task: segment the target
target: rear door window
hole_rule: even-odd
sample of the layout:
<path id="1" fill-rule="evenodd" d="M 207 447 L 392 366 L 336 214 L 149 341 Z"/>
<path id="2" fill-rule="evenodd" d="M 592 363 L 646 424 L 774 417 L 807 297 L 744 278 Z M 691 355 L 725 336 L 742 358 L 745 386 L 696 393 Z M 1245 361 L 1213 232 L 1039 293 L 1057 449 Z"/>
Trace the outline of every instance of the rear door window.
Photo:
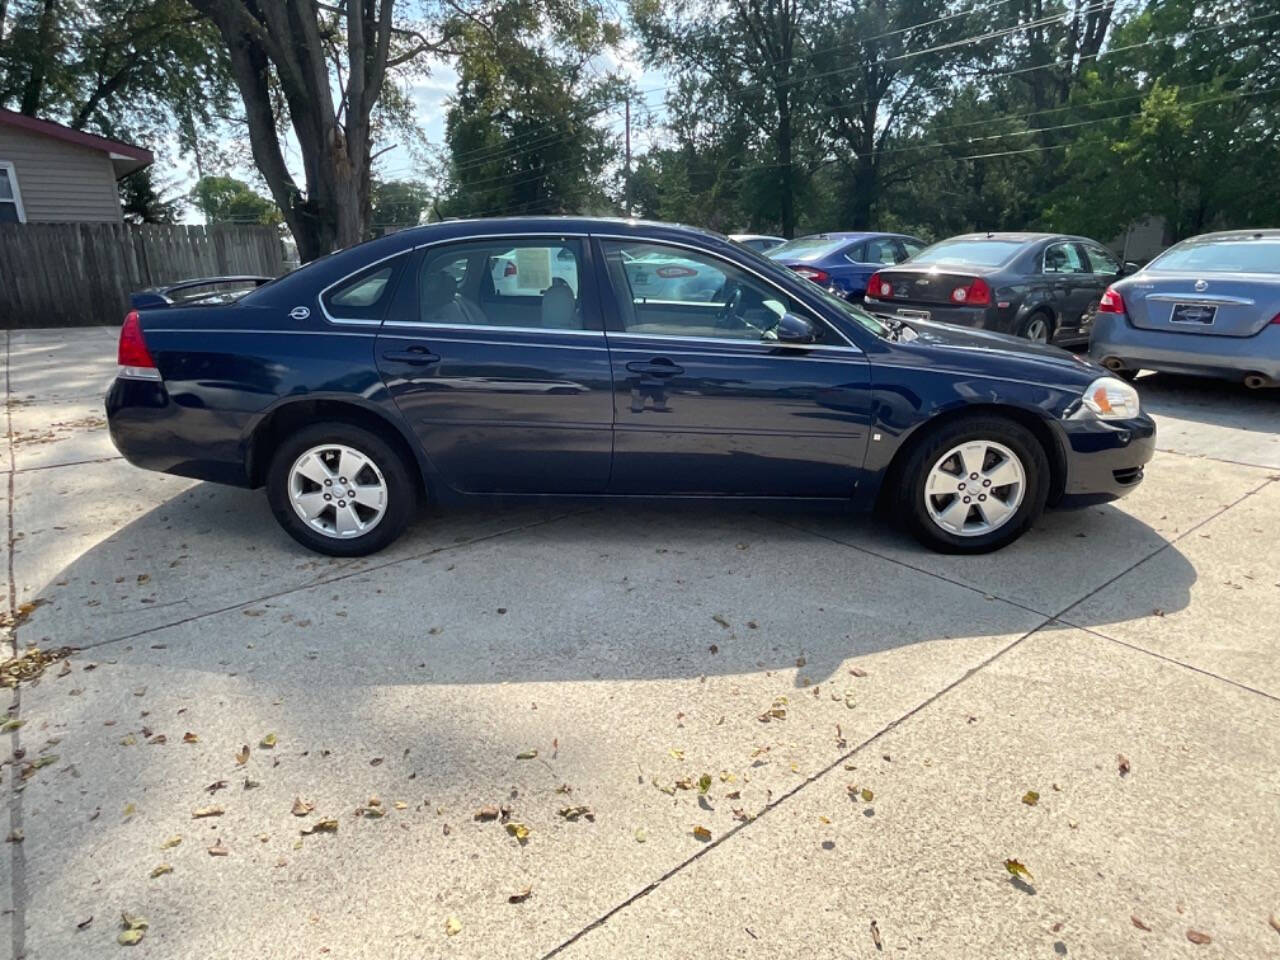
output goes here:
<path id="1" fill-rule="evenodd" d="M 1047 274 L 1079 274 L 1091 272 L 1077 244 L 1069 242 L 1054 243 L 1046 248 L 1043 255 L 1043 272 Z"/>

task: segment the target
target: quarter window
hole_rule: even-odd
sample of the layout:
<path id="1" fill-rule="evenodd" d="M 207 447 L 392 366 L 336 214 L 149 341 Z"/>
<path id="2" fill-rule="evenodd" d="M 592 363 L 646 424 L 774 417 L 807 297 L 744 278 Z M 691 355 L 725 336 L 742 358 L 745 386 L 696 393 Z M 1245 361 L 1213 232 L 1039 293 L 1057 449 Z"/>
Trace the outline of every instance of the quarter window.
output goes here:
<path id="1" fill-rule="evenodd" d="M 895 242 L 889 239 L 875 239 L 867 241 L 865 262 L 887 265 L 894 265 L 902 259 L 895 248 Z"/>
<path id="2" fill-rule="evenodd" d="M 575 238 L 532 238 L 528 240 L 457 244 L 438 251 L 427 250 L 418 274 L 418 321 L 425 323 L 457 325 L 581 330 L 587 328 L 580 298 L 582 268 L 581 243 Z"/>
<path id="3" fill-rule="evenodd" d="M 1044 253 L 1044 273 L 1069 274 L 1078 274 L 1091 272 L 1085 263 L 1077 245 L 1073 243 L 1059 243 L 1049 246 Z"/>
<path id="4" fill-rule="evenodd" d="M 776 339 L 775 330 L 784 313 L 798 310 L 795 300 L 736 265 L 699 252 L 654 243 L 603 241 L 605 260 L 624 330 L 631 333 L 665 336 L 755 341 Z"/>
<path id="5" fill-rule="evenodd" d="M 7 161 L 0 161 L 0 222 L 7 222 L 18 223 L 25 222 L 25 217 L 18 188 L 16 172 L 12 163 Z"/>
<path id="6" fill-rule="evenodd" d="M 325 292 L 322 296 L 322 302 L 330 318 L 336 321 L 354 321 L 379 322 L 388 299 L 392 281 L 403 258 L 397 257 L 373 266 Z"/>

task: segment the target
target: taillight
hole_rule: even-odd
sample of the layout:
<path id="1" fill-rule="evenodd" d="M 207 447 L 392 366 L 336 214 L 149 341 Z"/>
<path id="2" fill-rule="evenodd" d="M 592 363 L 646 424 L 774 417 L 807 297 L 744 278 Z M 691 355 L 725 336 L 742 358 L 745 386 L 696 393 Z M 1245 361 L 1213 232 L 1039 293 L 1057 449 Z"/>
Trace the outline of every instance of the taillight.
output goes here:
<path id="1" fill-rule="evenodd" d="M 991 301 L 991 291 L 989 285 L 981 278 L 976 278 L 967 285 L 958 286 L 951 291 L 950 299 L 955 303 L 970 306 L 988 306 Z"/>
<path id="2" fill-rule="evenodd" d="M 1280 312 L 1275 316 L 1274 316 L 1270 322 L 1272 324 L 1280 324 Z"/>
<path id="3" fill-rule="evenodd" d="M 122 367 L 131 370 L 155 370 L 156 366 L 145 343 L 140 323 L 140 317 L 138 311 L 131 311 L 126 315 L 120 333 L 118 348 L 118 364 Z"/>
<path id="4" fill-rule="evenodd" d="M 504 269 L 503 276 L 506 277 L 517 276 L 517 268 L 514 262 L 508 260 Z"/>
<path id="5" fill-rule="evenodd" d="M 1124 314 L 1126 310 L 1122 295 L 1112 287 L 1108 287 L 1102 295 L 1097 309 L 1098 313 Z M 1273 321 L 1280 320 L 1280 315 Z"/>
<path id="6" fill-rule="evenodd" d="M 796 273 L 818 284 L 827 284 L 830 280 L 830 275 L 825 271 L 817 268 L 805 266 L 798 266 L 792 268 Z"/>
<path id="7" fill-rule="evenodd" d="M 878 272 L 871 276 L 868 282 L 867 293 L 871 297 L 887 298 L 892 296 L 893 288 L 891 284 L 883 279 Z"/>

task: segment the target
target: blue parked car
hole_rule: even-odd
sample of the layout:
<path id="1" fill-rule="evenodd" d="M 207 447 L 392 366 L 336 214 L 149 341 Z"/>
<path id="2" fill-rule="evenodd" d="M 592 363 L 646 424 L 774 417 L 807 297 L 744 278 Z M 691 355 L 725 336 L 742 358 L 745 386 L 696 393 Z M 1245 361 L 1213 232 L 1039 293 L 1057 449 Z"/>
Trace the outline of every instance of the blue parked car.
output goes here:
<path id="1" fill-rule="evenodd" d="M 789 267 L 797 273 L 842 297 L 860 303 L 867 290 L 868 280 L 879 270 L 904 262 L 927 245 L 913 237 L 888 233 L 842 232 L 817 234 L 797 238 L 768 250 L 768 256 Z"/>
<path id="2" fill-rule="evenodd" d="M 667 224 L 584 218 L 515 218 L 448 222 L 402 231 L 331 255 L 229 302 L 163 306 L 130 312 L 120 332 L 118 376 L 105 399 L 112 441 L 131 463 L 184 476 L 265 489 L 274 513 L 288 534 L 311 549 L 338 556 L 367 555 L 396 539 L 424 499 L 445 503 L 482 498 L 725 498 L 766 503 L 782 498 L 859 509 L 885 502 L 926 545 L 969 554 L 996 549 L 1021 536 L 1048 503 L 1097 502 L 1128 494 L 1140 481 L 1154 445 L 1154 423 L 1140 411 L 1136 390 L 1085 359 L 1007 336 L 925 322 L 882 321 L 774 262 L 717 234 Z M 694 263 L 697 274 L 722 278 L 710 298 L 672 288 L 656 298 L 633 288 L 631 264 Z"/>

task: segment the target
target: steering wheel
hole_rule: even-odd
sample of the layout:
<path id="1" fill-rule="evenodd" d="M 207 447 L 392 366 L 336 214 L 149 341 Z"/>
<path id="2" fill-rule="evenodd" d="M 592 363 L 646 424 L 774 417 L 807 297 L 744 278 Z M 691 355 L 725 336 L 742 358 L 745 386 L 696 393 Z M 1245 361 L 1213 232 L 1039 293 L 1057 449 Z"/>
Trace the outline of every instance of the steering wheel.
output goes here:
<path id="1" fill-rule="evenodd" d="M 744 293 L 742 285 L 735 281 L 728 281 L 722 291 L 725 298 L 724 306 L 715 314 L 714 326 L 718 329 L 740 329 L 748 325 L 740 316 Z"/>

